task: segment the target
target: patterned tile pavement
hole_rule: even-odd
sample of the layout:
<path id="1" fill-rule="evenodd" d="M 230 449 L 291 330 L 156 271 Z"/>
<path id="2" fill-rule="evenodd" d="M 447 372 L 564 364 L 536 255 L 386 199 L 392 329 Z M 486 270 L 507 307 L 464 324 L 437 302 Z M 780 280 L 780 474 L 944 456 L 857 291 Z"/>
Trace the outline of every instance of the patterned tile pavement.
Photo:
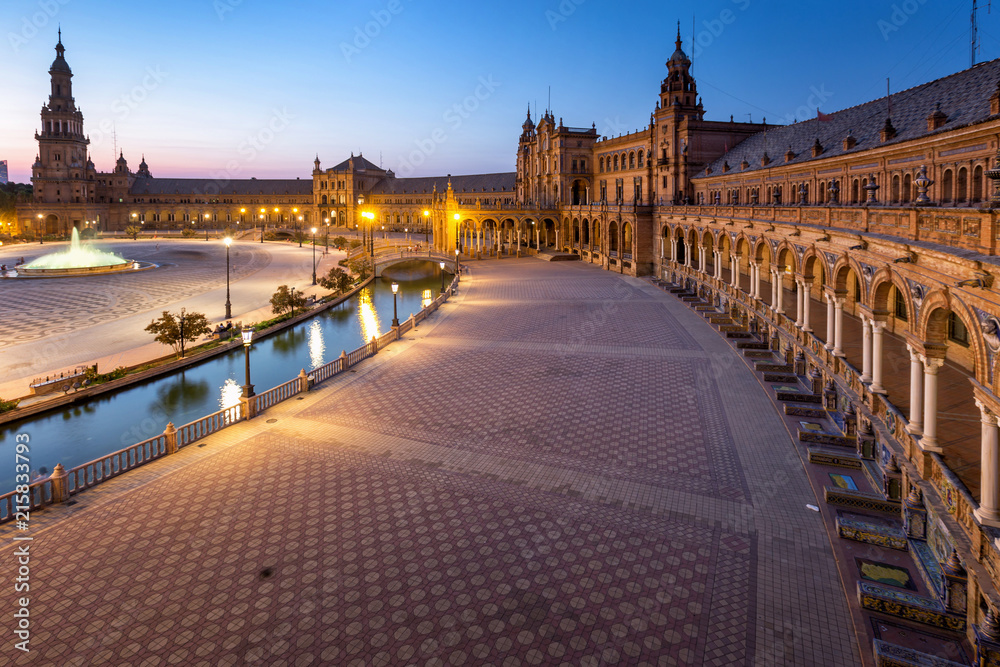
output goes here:
<path id="1" fill-rule="evenodd" d="M 784 425 L 751 373 L 703 320 L 674 299 L 642 282 L 577 264 L 550 264 L 527 259 L 475 264 L 458 297 L 413 333 L 345 376 L 158 462 L 78 496 L 79 504 L 39 514 L 31 550 L 32 652 L 20 655 L 6 639 L 2 658 L 19 665 L 855 665 L 858 654 L 833 556 L 820 518 L 804 506 L 816 502 Z M 0 581 L 13 582 L 15 567 L 8 528 L 2 535 Z M 3 603 L 13 608 L 13 585 L 3 585 Z"/>

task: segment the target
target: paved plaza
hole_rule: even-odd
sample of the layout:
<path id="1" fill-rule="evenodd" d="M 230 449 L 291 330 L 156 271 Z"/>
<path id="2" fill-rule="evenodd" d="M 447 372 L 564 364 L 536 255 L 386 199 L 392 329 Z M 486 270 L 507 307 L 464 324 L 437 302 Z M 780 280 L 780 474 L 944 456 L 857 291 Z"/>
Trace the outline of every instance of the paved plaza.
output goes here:
<path id="1" fill-rule="evenodd" d="M 458 295 L 416 330 L 349 373 L 161 460 L 74 497 L 77 503 L 31 515 L 31 654 L 14 652 L 8 629 L 3 660 L 18 665 L 795 665 L 860 665 L 846 600 L 822 518 L 806 505 L 819 505 L 784 422 L 752 371 L 698 314 L 649 282 L 605 272 L 587 264 L 524 259 L 471 263 Z M 0 580 L 14 581 L 13 527 L 4 527 Z M 14 609 L 13 585 L 4 583 L 3 604 Z"/>

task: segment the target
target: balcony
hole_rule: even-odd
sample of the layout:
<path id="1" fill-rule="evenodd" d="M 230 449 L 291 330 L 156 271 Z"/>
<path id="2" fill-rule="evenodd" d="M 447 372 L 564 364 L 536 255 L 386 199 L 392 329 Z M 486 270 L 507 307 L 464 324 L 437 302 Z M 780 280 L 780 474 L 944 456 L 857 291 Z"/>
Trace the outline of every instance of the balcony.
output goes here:
<path id="1" fill-rule="evenodd" d="M 902 240 L 932 243 L 989 255 L 997 255 L 997 213 L 991 209 L 979 208 L 906 207 L 896 206 L 821 206 L 813 205 L 761 206 L 739 205 L 694 206 L 674 205 L 660 211 L 671 216 L 693 217 L 748 222 L 775 223 L 892 236 Z"/>

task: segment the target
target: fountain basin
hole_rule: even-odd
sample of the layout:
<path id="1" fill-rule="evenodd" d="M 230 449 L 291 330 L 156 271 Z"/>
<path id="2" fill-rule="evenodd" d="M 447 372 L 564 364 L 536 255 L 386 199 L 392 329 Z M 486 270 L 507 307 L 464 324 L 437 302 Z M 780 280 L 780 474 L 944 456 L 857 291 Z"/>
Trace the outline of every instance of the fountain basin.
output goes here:
<path id="1" fill-rule="evenodd" d="M 89 245 L 84 246 L 81 242 L 78 229 L 73 227 L 69 249 L 44 255 L 26 264 L 16 266 L 13 276 L 8 273 L 2 277 L 24 277 L 28 278 L 86 276 L 100 274 L 132 272 L 146 269 L 155 268 L 155 264 L 128 260 L 114 253 L 106 252 Z"/>
<path id="2" fill-rule="evenodd" d="M 48 268 L 28 268 L 30 265 L 18 265 L 13 272 L 8 272 L 8 277 L 23 278 L 49 278 L 86 276 L 136 272 L 156 268 L 156 264 L 145 262 L 127 261 L 123 264 L 88 267 Z"/>

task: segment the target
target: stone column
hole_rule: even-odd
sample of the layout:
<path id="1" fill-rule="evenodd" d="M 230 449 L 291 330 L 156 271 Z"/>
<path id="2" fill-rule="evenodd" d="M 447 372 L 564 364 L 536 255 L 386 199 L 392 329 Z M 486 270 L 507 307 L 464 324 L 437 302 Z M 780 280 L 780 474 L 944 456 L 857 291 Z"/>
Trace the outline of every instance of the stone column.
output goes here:
<path id="1" fill-rule="evenodd" d="M 922 434 L 923 428 L 923 370 L 921 358 L 916 349 L 908 343 L 907 346 L 910 357 L 910 413 L 909 422 L 906 428 L 907 432 L 916 435 Z"/>
<path id="2" fill-rule="evenodd" d="M 704 246 L 700 246 L 699 261 L 699 268 L 700 272 L 704 274 L 707 273 L 707 254 Z"/>
<path id="3" fill-rule="evenodd" d="M 824 297 L 827 303 L 827 326 L 826 341 L 824 347 L 826 350 L 831 351 L 834 349 L 835 337 L 835 313 L 834 298 L 829 294 L 824 294 Z"/>
<path id="4" fill-rule="evenodd" d="M 800 328 L 803 326 L 803 319 L 802 315 L 803 311 L 803 289 L 801 280 L 797 279 L 795 280 L 796 292 L 796 318 L 795 325 Z"/>
<path id="5" fill-rule="evenodd" d="M 875 393 L 885 394 L 886 390 L 882 384 L 883 378 L 883 334 L 886 326 L 886 322 L 871 320 L 872 338 L 872 382 L 870 390 Z"/>
<path id="6" fill-rule="evenodd" d="M 739 288 L 739 267 L 738 256 L 734 254 L 730 255 L 731 277 L 731 283 L 734 288 Z"/>
<path id="7" fill-rule="evenodd" d="M 771 286 L 771 297 L 770 301 L 772 309 L 776 309 L 777 305 L 777 282 L 776 277 L 777 273 L 773 269 L 769 271 Z"/>
<path id="8" fill-rule="evenodd" d="M 843 342 L 843 311 L 846 299 L 841 297 L 834 297 L 835 308 L 834 325 L 834 343 L 833 354 L 836 356 L 845 356 L 842 348 Z"/>
<path id="9" fill-rule="evenodd" d="M 783 288 L 780 268 L 774 272 L 774 296 L 775 294 L 774 311 L 779 315 L 783 315 L 785 312 L 785 291 Z"/>
<path id="10" fill-rule="evenodd" d="M 752 263 L 752 296 L 756 299 L 761 299 L 761 284 L 760 263 Z"/>
<path id="11" fill-rule="evenodd" d="M 802 313 L 803 331 L 808 333 L 812 331 L 810 320 L 811 291 L 812 283 L 803 279 L 802 284 L 803 291 L 802 308 Z"/>
<path id="12" fill-rule="evenodd" d="M 941 452 L 936 433 L 937 421 L 938 381 L 938 372 L 943 364 L 943 359 L 924 356 L 922 360 L 924 365 L 924 424 L 923 435 L 920 441 L 920 448 L 926 452 Z"/>
<path id="13" fill-rule="evenodd" d="M 684 265 L 688 267 L 693 267 L 692 256 L 692 245 L 688 242 L 684 240 L 685 254 L 685 261 Z"/>
<path id="14" fill-rule="evenodd" d="M 984 524 L 994 526 L 1000 526 L 1000 437 L 998 437 L 998 423 L 997 416 L 991 412 L 983 402 L 976 400 L 976 404 L 981 412 L 982 431 L 981 452 L 981 492 L 980 506 L 974 512 L 977 519 Z"/>
<path id="15" fill-rule="evenodd" d="M 872 379 L 872 335 L 869 321 L 863 314 L 861 317 L 863 336 L 863 348 L 862 371 L 860 379 L 862 383 L 870 383 Z"/>

